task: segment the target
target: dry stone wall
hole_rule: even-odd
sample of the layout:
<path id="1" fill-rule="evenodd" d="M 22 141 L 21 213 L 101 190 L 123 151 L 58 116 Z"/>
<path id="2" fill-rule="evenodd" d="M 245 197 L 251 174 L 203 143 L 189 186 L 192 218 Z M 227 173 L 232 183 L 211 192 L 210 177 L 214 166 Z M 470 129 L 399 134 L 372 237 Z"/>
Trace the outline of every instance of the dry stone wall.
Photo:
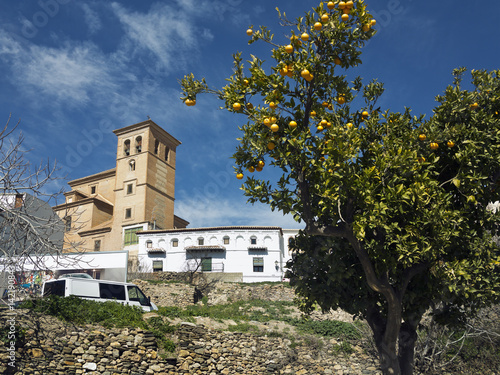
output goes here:
<path id="1" fill-rule="evenodd" d="M 155 338 L 151 333 L 140 329 L 129 329 L 105 328 L 97 326 L 74 326 L 46 316 L 33 316 L 28 311 L 19 311 L 15 321 L 25 330 L 24 345 L 16 350 L 15 358 L 16 372 L 9 365 L 9 349 L 0 342 L 0 374 L 41 374 L 70 375 L 89 374 L 114 375 L 123 374 L 170 375 L 193 374 L 222 375 L 309 374 L 379 374 L 375 359 L 359 350 L 349 357 L 335 354 L 332 348 L 334 343 L 326 342 L 325 347 L 312 350 L 310 345 L 301 345 L 293 346 L 291 340 L 280 337 L 269 337 L 237 332 L 222 332 L 209 329 L 204 326 L 191 323 L 181 323 L 175 337 L 177 348 L 175 358 L 165 360 L 159 355 Z M 0 316 L 0 324 L 5 324 L 8 317 L 4 311 Z"/>

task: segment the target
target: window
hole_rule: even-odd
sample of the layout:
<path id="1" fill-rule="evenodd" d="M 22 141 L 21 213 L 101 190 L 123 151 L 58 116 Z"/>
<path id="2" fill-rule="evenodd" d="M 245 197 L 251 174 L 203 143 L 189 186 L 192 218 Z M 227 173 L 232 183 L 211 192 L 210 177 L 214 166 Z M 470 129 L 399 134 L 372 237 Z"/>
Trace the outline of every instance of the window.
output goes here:
<path id="1" fill-rule="evenodd" d="M 125 211 L 125 219 L 130 219 L 132 216 L 132 209 L 130 208 L 126 208 Z"/>
<path id="2" fill-rule="evenodd" d="M 210 257 L 206 257 L 208 258 L 202 258 L 201 261 L 201 271 L 204 272 L 208 272 L 212 271 L 212 258 Z"/>
<path id="3" fill-rule="evenodd" d="M 172 247 L 178 247 L 178 240 L 176 239 L 174 239 L 170 242 L 172 243 Z"/>
<path id="4" fill-rule="evenodd" d="M 100 251 L 101 247 L 101 240 L 95 240 L 94 243 L 94 251 Z"/>
<path id="5" fill-rule="evenodd" d="M 107 299 L 126 300 L 125 295 L 125 286 L 123 285 L 119 285 L 108 283 L 99 282 L 100 299 L 101 298 Z"/>
<path id="6" fill-rule="evenodd" d="M 67 232 L 71 231 L 72 223 L 72 221 L 71 216 L 67 216 L 64 218 L 65 228 L 65 232 Z"/>
<path id="7" fill-rule="evenodd" d="M 146 247 L 149 249 L 153 248 L 152 247 L 152 241 L 150 240 L 149 239 L 146 243 Z"/>
<path id="8" fill-rule="evenodd" d="M 90 191 L 91 189 L 91 194 L 96 194 L 96 188 L 98 187 L 94 186 L 91 186 Z"/>
<path id="9" fill-rule="evenodd" d="M 202 238 L 198 238 L 198 245 L 200 246 L 204 245 L 204 239 Z"/>
<path id="10" fill-rule="evenodd" d="M 124 145 L 124 154 L 125 156 L 129 156 L 130 154 L 130 140 L 125 140 Z"/>
<path id="11" fill-rule="evenodd" d="M 136 153 L 140 153 L 142 150 L 142 137 L 140 136 L 139 135 L 136 139 Z"/>
<path id="12" fill-rule="evenodd" d="M 159 149 L 159 141 L 157 140 L 155 140 L 154 153 L 156 155 L 158 155 Z"/>
<path id="13" fill-rule="evenodd" d="M 127 184 L 126 194 L 129 195 L 133 193 L 133 184 Z"/>
<path id="14" fill-rule="evenodd" d="M 141 305 L 146 306 L 150 306 L 150 304 L 149 300 L 140 289 L 136 286 L 127 286 L 128 294 L 130 302 L 131 301 L 139 302 Z"/>
<path id="15" fill-rule="evenodd" d="M 169 151 L 170 151 L 168 147 L 165 147 L 165 161 L 168 161 L 169 159 Z"/>
<path id="16" fill-rule="evenodd" d="M 44 292 L 43 296 L 46 297 L 51 296 L 49 295 L 54 295 L 62 297 L 66 296 L 65 295 L 65 285 L 66 281 L 64 280 L 59 280 L 57 281 L 45 283 Z"/>
<path id="17" fill-rule="evenodd" d="M 253 272 L 263 272 L 264 268 L 264 264 L 263 259 L 262 257 L 254 257 L 253 260 Z"/>
<path id="18" fill-rule="evenodd" d="M 161 260 L 156 260 L 154 261 L 153 262 L 153 272 L 159 272 L 163 271 L 163 261 Z"/>
<path id="19" fill-rule="evenodd" d="M 230 239 L 229 236 L 225 236 L 223 239 L 223 243 L 226 245 L 230 243 Z"/>
<path id="20" fill-rule="evenodd" d="M 124 234 L 124 245 L 129 245 L 136 244 L 138 243 L 138 239 L 136 234 L 138 231 L 142 231 L 144 229 L 141 227 L 137 227 L 133 228 L 125 229 Z"/>
<path id="21" fill-rule="evenodd" d="M 251 237 L 250 241 L 251 245 L 256 245 L 257 243 L 257 238 L 255 237 Z"/>
<path id="22" fill-rule="evenodd" d="M 129 163 L 129 171 L 135 171 L 135 160 L 131 160 Z"/>

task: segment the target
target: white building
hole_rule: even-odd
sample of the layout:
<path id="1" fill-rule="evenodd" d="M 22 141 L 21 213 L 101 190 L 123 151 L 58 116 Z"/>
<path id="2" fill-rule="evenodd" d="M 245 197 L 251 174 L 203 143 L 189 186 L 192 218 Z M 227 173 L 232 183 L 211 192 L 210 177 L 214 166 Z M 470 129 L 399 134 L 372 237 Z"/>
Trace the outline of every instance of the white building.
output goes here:
<path id="1" fill-rule="evenodd" d="M 226 227 L 192 228 L 142 231 L 137 233 L 139 244 L 139 267 L 143 272 L 160 271 L 180 272 L 197 270 L 207 272 L 239 273 L 243 282 L 282 281 L 287 260 L 291 258 L 288 248 L 289 238 L 295 236 L 299 230 L 284 230 L 280 227 L 252 226 L 224 226 Z"/>

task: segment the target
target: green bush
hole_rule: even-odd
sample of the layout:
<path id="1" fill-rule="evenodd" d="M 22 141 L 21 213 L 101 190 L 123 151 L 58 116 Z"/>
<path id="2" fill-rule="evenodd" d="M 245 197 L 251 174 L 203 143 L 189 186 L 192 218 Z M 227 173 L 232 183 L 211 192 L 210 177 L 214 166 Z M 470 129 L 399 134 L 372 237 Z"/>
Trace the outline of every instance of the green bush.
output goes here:
<path id="1" fill-rule="evenodd" d="M 108 327 L 135 327 L 146 328 L 146 325 L 142 318 L 143 312 L 139 307 L 124 305 L 110 301 L 102 303 L 83 299 L 73 296 L 65 297 L 51 296 L 46 298 L 28 300 L 22 303 L 20 308 L 26 308 L 36 312 L 54 316 L 64 321 L 72 322 L 76 324 L 92 324 L 96 323 Z"/>
<path id="2" fill-rule="evenodd" d="M 303 319 L 287 319 L 287 322 L 297 327 L 298 330 L 304 333 L 314 334 L 326 337 L 332 337 L 350 340 L 355 340 L 360 338 L 360 334 L 353 325 L 354 324 L 333 320 L 315 321 Z"/>

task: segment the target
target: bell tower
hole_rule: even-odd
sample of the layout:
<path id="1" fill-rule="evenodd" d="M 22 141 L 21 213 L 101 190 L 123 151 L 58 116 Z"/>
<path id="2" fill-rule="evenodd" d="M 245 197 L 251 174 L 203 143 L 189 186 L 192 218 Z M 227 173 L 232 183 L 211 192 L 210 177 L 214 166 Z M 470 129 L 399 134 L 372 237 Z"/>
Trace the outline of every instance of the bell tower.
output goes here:
<path id="1" fill-rule="evenodd" d="M 119 129 L 113 131 L 117 138 L 116 171 L 114 193 L 115 199 L 113 233 L 121 234 L 128 228 L 140 226 L 144 229 L 167 229 L 174 228 L 175 167 L 176 159 L 176 147 L 182 143 L 151 120 L 142 122 Z M 116 238 L 119 244 L 123 238 Z M 125 238 L 125 249 L 127 246 L 127 238 Z"/>

